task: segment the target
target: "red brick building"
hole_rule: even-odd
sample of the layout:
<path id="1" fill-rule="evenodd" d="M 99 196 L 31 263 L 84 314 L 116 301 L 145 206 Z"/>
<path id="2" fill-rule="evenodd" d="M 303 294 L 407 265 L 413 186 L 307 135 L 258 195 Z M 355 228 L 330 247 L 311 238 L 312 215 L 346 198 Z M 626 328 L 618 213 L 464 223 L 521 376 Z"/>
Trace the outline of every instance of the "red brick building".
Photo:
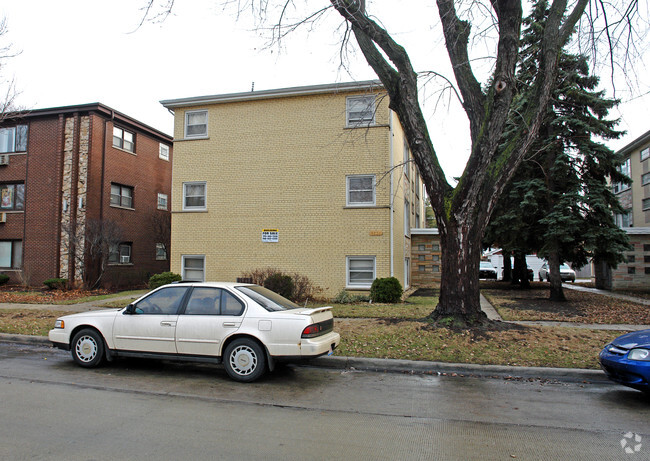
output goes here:
<path id="1" fill-rule="evenodd" d="M 147 280 L 150 275 L 168 270 L 172 150 L 171 137 L 105 105 L 92 104 L 35 110 L 9 116 L 0 123 L 0 273 L 8 274 L 13 282 L 39 287 L 46 279 L 56 277 L 65 278 L 76 284 L 94 284 L 101 274 L 101 284 L 105 286 L 135 286 Z"/>

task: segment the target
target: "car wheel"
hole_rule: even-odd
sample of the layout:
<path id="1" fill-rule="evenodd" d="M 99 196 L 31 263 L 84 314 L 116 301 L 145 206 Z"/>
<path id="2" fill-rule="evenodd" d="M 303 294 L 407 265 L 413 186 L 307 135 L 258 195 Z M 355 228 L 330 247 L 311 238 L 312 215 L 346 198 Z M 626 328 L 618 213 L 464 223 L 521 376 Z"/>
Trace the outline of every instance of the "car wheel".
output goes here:
<path id="1" fill-rule="evenodd" d="M 75 335 L 71 344 L 71 352 L 74 360 L 79 366 L 90 368 L 100 365 L 104 358 L 104 344 L 103 339 L 97 331 L 92 329 L 83 329 Z"/>
<path id="2" fill-rule="evenodd" d="M 223 360 L 226 371 L 231 378 L 237 381 L 244 382 L 251 382 L 261 377 L 266 372 L 266 360 L 263 348 L 256 342 L 250 339 L 244 338 L 233 340 L 226 348 Z"/>

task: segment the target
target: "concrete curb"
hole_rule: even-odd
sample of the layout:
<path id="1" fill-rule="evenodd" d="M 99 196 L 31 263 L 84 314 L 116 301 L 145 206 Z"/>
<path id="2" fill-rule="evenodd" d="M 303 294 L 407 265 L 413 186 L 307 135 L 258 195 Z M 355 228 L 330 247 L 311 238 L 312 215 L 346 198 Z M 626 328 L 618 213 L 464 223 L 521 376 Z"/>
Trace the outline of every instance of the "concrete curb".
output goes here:
<path id="1" fill-rule="evenodd" d="M 346 357 L 322 357 L 309 361 L 308 365 L 339 369 L 350 369 L 368 371 L 434 375 L 513 378 L 536 379 L 550 379 L 574 382 L 609 382 L 604 372 L 600 370 L 561 368 L 533 367 L 470 364 L 404 360 Z"/>
<path id="2" fill-rule="evenodd" d="M 311 366 L 335 369 L 401 373 L 410 374 L 485 377 L 536 379 L 548 379 L 573 382 L 609 382 L 604 372 L 597 370 L 558 368 L 505 366 L 495 365 L 484 365 L 405 360 L 345 357 L 321 357 L 307 362 L 305 366 Z M 49 347 L 51 343 L 47 337 L 15 334 L 0 333 L 0 342 Z"/>

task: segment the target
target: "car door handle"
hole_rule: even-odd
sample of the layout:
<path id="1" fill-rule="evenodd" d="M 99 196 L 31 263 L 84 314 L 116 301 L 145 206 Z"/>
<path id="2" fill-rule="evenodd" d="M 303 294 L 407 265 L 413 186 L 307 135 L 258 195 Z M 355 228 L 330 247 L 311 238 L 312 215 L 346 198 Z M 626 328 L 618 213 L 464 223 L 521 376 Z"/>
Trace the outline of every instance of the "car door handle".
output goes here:
<path id="1" fill-rule="evenodd" d="M 224 322 L 223 325 L 223 327 L 229 327 L 233 328 L 236 327 L 236 323 L 232 322 Z"/>
<path id="2" fill-rule="evenodd" d="M 166 326 L 173 327 L 176 325 L 176 322 L 172 321 L 161 321 L 160 325 L 162 326 Z"/>

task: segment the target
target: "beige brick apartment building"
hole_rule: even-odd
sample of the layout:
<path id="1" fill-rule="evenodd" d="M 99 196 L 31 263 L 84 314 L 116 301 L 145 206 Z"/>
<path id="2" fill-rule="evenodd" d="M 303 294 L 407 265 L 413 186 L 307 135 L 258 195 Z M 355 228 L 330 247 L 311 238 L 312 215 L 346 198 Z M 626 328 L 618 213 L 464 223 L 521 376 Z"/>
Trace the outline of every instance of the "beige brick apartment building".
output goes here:
<path id="1" fill-rule="evenodd" d="M 378 81 L 366 81 L 197 97 L 160 101 L 175 114 L 172 198 L 172 219 L 171 270 L 182 274 L 185 280 L 235 280 L 245 272 L 259 268 L 271 267 L 308 276 L 327 295 L 333 295 L 343 289 L 366 291 L 376 277 L 396 276 L 405 287 L 409 286 L 411 268 L 422 272 L 434 270 L 432 264 L 411 262 L 411 228 L 424 227 L 425 216 L 423 186 L 408 149 L 397 117 L 388 107 L 388 98 Z"/>

